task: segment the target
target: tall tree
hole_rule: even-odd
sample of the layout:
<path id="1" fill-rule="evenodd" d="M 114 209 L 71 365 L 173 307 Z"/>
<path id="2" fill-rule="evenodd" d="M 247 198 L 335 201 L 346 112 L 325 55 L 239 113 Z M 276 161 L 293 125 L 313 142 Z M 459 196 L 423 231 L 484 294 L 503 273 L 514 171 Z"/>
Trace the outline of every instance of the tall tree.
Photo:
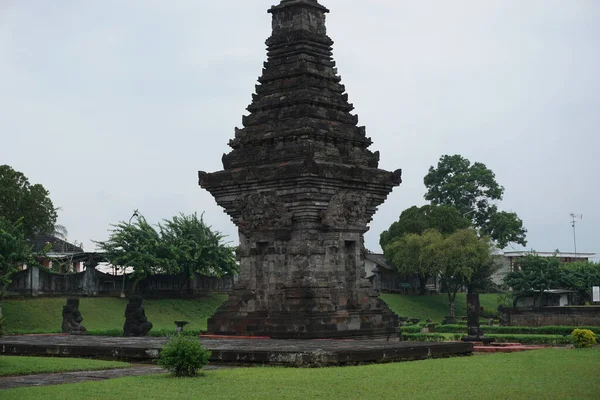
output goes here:
<path id="1" fill-rule="evenodd" d="M 398 270 L 401 275 L 408 276 L 418 275 L 420 283 L 420 295 L 426 294 L 426 283 L 429 278 L 435 276 L 439 273 L 439 269 L 436 258 L 435 248 L 443 239 L 442 234 L 434 229 L 429 229 L 421 234 L 413 233 L 409 233 L 404 235 L 390 243 L 384 248 L 384 255 Z"/>
<path id="2" fill-rule="evenodd" d="M 471 285 L 476 279 L 483 280 L 486 274 L 491 274 L 490 264 L 491 250 L 490 238 L 484 237 L 480 238 L 473 229 L 462 229 L 448 236 L 443 240 L 437 243 L 432 251 L 435 257 L 437 265 L 440 271 L 440 277 L 446 289 L 449 302 L 449 317 L 454 320 L 455 314 L 455 302 L 457 293 L 464 287 Z"/>
<path id="3" fill-rule="evenodd" d="M 397 221 L 391 224 L 389 228 L 380 234 L 380 245 L 383 248 L 395 240 L 407 234 L 415 234 L 420 235 L 429 229 L 434 229 L 444 235 L 450 234 L 460 229 L 465 229 L 471 225 L 471 221 L 460 213 L 455 207 L 447 205 L 425 205 L 421 207 L 413 206 L 403 211 Z"/>
<path id="4" fill-rule="evenodd" d="M 494 172 L 481 163 L 477 162 L 473 163 L 459 155 L 444 155 L 440 159 L 436 168 L 432 166 L 423 180 L 427 190 L 424 198 L 434 204 L 455 206 L 464 217 L 469 216 L 475 227 L 479 229 L 481 235 L 488 235 L 501 248 L 505 248 L 510 242 L 526 245 L 526 230 L 521 219 L 514 213 L 499 211 L 495 203 L 503 198 L 504 188 L 497 183 Z"/>
<path id="5" fill-rule="evenodd" d="M 8 223 L 15 224 L 21 220 L 22 231 L 26 238 L 30 238 L 41 233 L 51 234 L 54 232 L 57 218 L 57 212 L 49 196 L 49 192 L 40 184 L 31 185 L 28 179 L 23 173 L 16 171 L 7 165 L 0 165 L 0 217 L 5 219 Z"/>
<path id="6" fill-rule="evenodd" d="M 18 267 L 24 264 L 30 264 L 34 262 L 31 246 L 26 242 L 21 223 L 11 223 L 0 217 L 0 299 L 4 296 L 7 286 L 11 283 L 13 274 L 18 271 Z"/>
<path id="7" fill-rule="evenodd" d="M 210 226 L 206 225 L 202 217 L 198 218 L 197 214 L 187 215 L 182 214 L 166 221 L 160 226 L 161 238 L 167 246 L 176 249 L 175 260 L 179 268 L 190 277 L 197 273 L 205 275 L 220 276 L 237 272 L 238 267 L 236 262 L 234 248 L 223 243 L 225 237 L 222 233 L 212 230 Z"/>
<path id="8" fill-rule="evenodd" d="M 540 305 L 544 293 L 551 289 L 559 287 L 562 279 L 559 260 L 555 257 L 542 257 L 535 254 L 531 254 L 522 258 L 517 261 L 517 269 L 506 276 L 505 281 L 507 285 L 517 292 L 528 292 L 530 291 L 534 293 L 534 306 Z"/>
<path id="9" fill-rule="evenodd" d="M 96 242 L 99 249 L 104 252 L 107 260 L 113 265 L 122 268 L 124 273 L 128 267 L 133 269 L 132 277 L 134 281 L 132 294 L 135 290 L 138 282 L 149 275 L 158 274 L 170 274 L 179 272 L 179 268 L 175 261 L 176 249 L 163 241 L 158 231 L 141 215 L 132 224 L 121 222 L 114 226 L 107 241 Z"/>

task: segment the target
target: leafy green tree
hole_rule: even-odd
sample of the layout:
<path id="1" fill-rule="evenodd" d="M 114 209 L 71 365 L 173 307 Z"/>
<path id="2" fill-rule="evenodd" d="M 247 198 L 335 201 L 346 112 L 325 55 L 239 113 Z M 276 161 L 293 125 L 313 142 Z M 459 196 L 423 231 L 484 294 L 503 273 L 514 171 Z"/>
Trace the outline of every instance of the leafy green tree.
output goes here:
<path id="1" fill-rule="evenodd" d="M 434 255 L 441 279 L 446 289 L 449 302 L 449 317 L 454 320 L 455 314 L 455 302 L 457 293 L 464 287 L 471 285 L 476 280 L 490 273 L 491 245 L 488 237 L 480 238 L 473 229 L 463 229 L 455 232 L 436 244 L 432 250 Z"/>
<path id="2" fill-rule="evenodd" d="M 420 283 L 420 295 L 426 294 L 426 283 L 429 278 L 438 274 L 439 270 L 434 250 L 439 243 L 443 240 L 442 234 L 434 229 L 429 229 L 421 234 L 413 233 L 409 233 L 404 235 L 390 243 L 384 249 L 384 255 L 398 270 L 401 275 L 408 276 L 418 275 Z"/>
<path id="3" fill-rule="evenodd" d="M 457 230 L 467 228 L 471 225 L 471 221 L 460 213 L 455 207 L 447 205 L 426 205 L 421 207 L 413 206 L 403 211 L 397 221 L 391 224 L 389 229 L 380 234 L 380 245 L 383 248 L 395 240 L 407 234 L 415 234 L 420 235 L 429 229 L 435 229 L 444 235 L 451 234 Z"/>
<path id="4" fill-rule="evenodd" d="M 424 179 L 424 183 L 427 189 L 425 199 L 434 204 L 454 206 L 461 215 L 470 217 L 475 227 L 479 229 L 481 235 L 487 235 L 502 249 L 510 243 L 517 243 L 526 246 L 526 230 L 521 219 L 514 213 L 499 211 L 495 203 L 503 198 L 504 188 L 498 184 L 494 173 L 482 163 L 477 162 L 473 163 L 459 155 L 445 155 L 440 158 L 436 169 L 432 166 Z"/>
<path id="5" fill-rule="evenodd" d="M 534 292 L 534 306 L 540 305 L 544 293 L 551 289 L 557 288 L 561 283 L 562 277 L 559 259 L 555 257 L 542 257 L 535 254 L 531 254 L 519 259 L 516 264 L 516 270 L 508 274 L 505 279 L 506 284 L 518 293 L 523 292 Z"/>
<path id="6" fill-rule="evenodd" d="M 0 299 L 4 296 L 7 287 L 12 281 L 12 276 L 18 271 L 18 267 L 24 264 L 30 264 L 34 262 L 34 258 L 31 247 L 26 240 L 24 235 L 22 226 L 20 222 L 15 223 L 11 223 L 0 217 Z"/>
<path id="7" fill-rule="evenodd" d="M 185 273 L 191 277 L 196 273 L 205 275 L 220 276 L 237 272 L 238 268 L 233 247 L 225 245 L 223 241 L 225 237 L 222 233 L 212 230 L 210 226 L 206 225 L 202 217 L 198 218 L 197 213 L 187 216 L 182 214 L 166 221 L 160 226 L 161 238 L 169 248 L 175 249 L 175 260 L 179 268 Z"/>
<path id="8" fill-rule="evenodd" d="M 55 227 L 57 219 L 57 211 L 52 202 L 49 196 L 49 192 L 40 184 L 31 185 L 27 178 L 23 173 L 16 171 L 7 165 L 0 165 L 0 217 L 5 219 L 9 223 L 15 224 L 20 220 L 23 233 L 26 238 L 30 238 L 40 233 L 51 234 L 55 231 Z"/>
<path id="9" fill-rule="evenodd" d="M 176 256 L 176 249 L 163 241 L 158 231 L 146 221 L 143 216 L 138 216 L 135 222 L 131 224 L 123 222 L 114 225 L 107 241 L 96 242 L 99 249 L 105 253 L 105 257 L 112 265 L 123 268 L 124 273 L 128 267 L 133 268 L 132 278 L 135 280 L 131 292 L 134 293 L 138 282 L 150 275 L 157 274 L 172 274 L 180 271 L 175 260 Z"/>
<path id="10" fill-rule="evenodd" d="M 220 276 L 238 271 L 233 248 L 222 243 L 224 237 L 221 233 L 212 231 L 196 214 L 188 216 L 182 214 L 155 227 L 148 223 L 143 216 L 138 216 L 133 224 L 122 222 L 114 226 L 107 241 L 96 242 L 99 249 L 104 252 L 107 259 L 111 264 L 123 268 L 133 268 L 132 278 L 134 278 L 133 293 L 139 281 L 152 274 L 175 274 L 184 273 L 191 277 L 196 273 L 215 276 Z"/>
<path id="11" fill-rule="evenodd" d="M 560 265 L 561 279 L 560 286 L 564 288 L 577 291 L 581 304 L 583 304 L 587 301 L 592 302 L 592 296 L 591 294 L 593 286 L 600 286 L 600 263 L 588 262 L 575 262 L 573 263 L 563 263 Z"/>

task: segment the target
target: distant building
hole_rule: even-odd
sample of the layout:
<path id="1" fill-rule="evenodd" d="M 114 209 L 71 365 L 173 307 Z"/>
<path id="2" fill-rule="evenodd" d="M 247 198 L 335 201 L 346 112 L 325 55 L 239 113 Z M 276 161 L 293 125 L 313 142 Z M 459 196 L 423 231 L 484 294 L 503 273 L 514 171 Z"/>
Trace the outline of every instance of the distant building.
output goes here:
<path id="1" fill-rule="evenodd" d="M 579 253 L 557 252 L 546 252 L 524 251 L 513 251 L 509 252 L 503 252 L 502 267 L 492 276 L 493 282 L 499 285 L 503 284 L 504 279 L 509 272 L 514 272 L 519 260 L 525 256 L 534 254 L 541 257 L 545 257 L 549 258 L 553 257 L 557 257 L 561 263 L 584 262 L 590 261 L 592 259 L 597 255 L 594 253 Z"/>
<path id="2" fill-rule="evenodd" d="M 419 289 L 419 281 L 418 277 L 405 277 L 398 273 L 397 269 L 388 262 L 383 254 L 371 253 L 365 254 L 365 272 L 367 279 L 369 279 L 373 285 L 373 288 L 384 293 L 416 293 Z M 430 278 L 427 283 L 427 289 L 431 292 L 439 292 L 441 286 L 438 278 Z"/>
<path id="3" fill-rule="evenodd" d="M 577 293 L 576 291 L 561 289 L 552 289 L 545 291 L 542 295 L 541 302 L 535 304 L 539 307 L 549 307 L 577 305 Z M 517 294 L 515 304 L 519 308 L 530 308 L 534 307 L 534 299 L 538 299 L 540 291 L 536 290 Z"/>
<path id="4" fill-rule="evenodd" d="M 86 254 L 81 247 L 51 235 L 39 235 L 28 241 L 32 246 L 34 252 L 44 254 L 38 258 L 38 262 L 44 267 L 50 269 L 58 265 L 58 272 L 83 272 L 82 255 Z M 26 270 L 26 265 L 21 268 Z"/>

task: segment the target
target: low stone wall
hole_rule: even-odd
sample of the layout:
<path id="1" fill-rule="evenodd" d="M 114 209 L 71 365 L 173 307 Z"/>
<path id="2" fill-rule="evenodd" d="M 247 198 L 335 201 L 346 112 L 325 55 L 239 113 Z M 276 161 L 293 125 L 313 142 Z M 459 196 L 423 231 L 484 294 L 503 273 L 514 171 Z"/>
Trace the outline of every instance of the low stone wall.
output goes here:
<path id="1" fill-rule="evenodd" d="M 600 326 L 600 306 L 588 306 L 586 307 L 547 307 L 532 309 L 504 309 L 505 317 L 509 326 L 530 326 L 534 327 L 541 326 Z"/>
<path id="2" fill-rule="evenodd" d="M 63 274 L 53 273 L 37 267 L 31 267 L 26 270 L 17 272 L 12 278 L 12 282 L 7 288 L 7 296 L 35 297 L 40 296 L 117 296 L 121 293 L 123 282 L 123 276 L 106 274 L 92 268 L 87 268 L 84 272 L 72 274 Z M 215 292 L 227 292 L 233 287 L 234 279 L 231 275 L 220 278 L 198 275 L 191 278 L 185 275 L 155 275 L 139 281 L 135 292 L 149 298 L 155 297 L 168 298 L 190 297 Z M 132 279 L 126 279 L 125 286 L 125 293 L 129 294 L 133 284 Z"/>

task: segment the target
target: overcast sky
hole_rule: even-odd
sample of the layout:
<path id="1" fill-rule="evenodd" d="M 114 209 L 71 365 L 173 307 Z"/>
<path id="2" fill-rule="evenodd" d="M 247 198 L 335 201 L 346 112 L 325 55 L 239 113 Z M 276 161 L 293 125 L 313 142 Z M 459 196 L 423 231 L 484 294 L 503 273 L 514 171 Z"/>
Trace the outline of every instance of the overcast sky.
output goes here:
<path id="1" fill-rule="evenodd" d="M 154 223 L 179 213 L 205 212 L 205 220 L 237 242 L 237 230 L 208 193 L 197 186 L 197 170 L 214 171 L 222 168 L 221 159 L 247 106 L 266 57 L 264 41 L 270 34 L 270 15 L 265 11 L 278 0 L 0 0 L 0 164 L 9 164 L 49 190 L 55 205 L 61 208 L 58 221 L 68 228 L 70 240 L 83 241 L 87 250 L 95 249 L 91 241 L 107 239 L 109 224 L 128 219 L 136 208 Z M 334 56 L 350 99 L 374 143 L 372 150 L 380 150 L 383 169 L 404 169 L 404 183 L 392 193 L 376 215 L 365 238 L 368 249 L 379 251 L 378 237 L 408 206 L 425 204 L 423 177 L 442 154 L 460 154 L 471 160 L 486 163 L 507 191 L 500 208 L 518 213 L 528 230 L 528 249 L 574 251 L 569 212 L 584 214 L 577 226 L 577 251 L 600 253 L 600 130 L 600 0 L 321 0 L 332 12 L 328 16 L 328 35 L 335 41 Z"/>

